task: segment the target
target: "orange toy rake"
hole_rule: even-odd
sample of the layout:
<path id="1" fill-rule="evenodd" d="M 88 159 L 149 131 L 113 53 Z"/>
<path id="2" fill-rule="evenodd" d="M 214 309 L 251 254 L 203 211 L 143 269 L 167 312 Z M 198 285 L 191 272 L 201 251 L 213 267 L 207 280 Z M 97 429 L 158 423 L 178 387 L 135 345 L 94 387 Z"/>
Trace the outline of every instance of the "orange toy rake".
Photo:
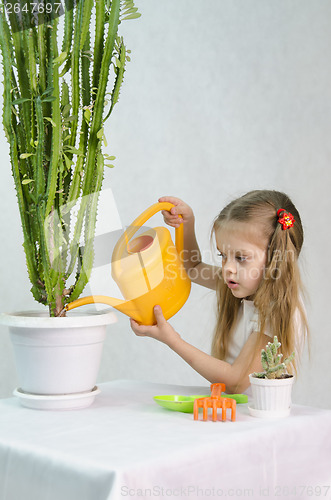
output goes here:
<path id="1" fill-rule="evenodd" d="M 216 383 L 211 385 L 211 396 L 204 398 L 199 398 L 194 401 L 194 420 L 199 420 L 199 408 L 202 408 L 203 412 L 202 416 L 204 421 L 208 421 L 208 410 L 212 408 L 212 420 L 217 422 L 217 410 L 220 409 L 222 410 L 222 421 L 226 421 L 226 411 L 228 408 L 231 409 L 231 421 L 236 421 L 236 401 L 233 399 L 225 397 L 222 397 L 222 392 L 225 391 L 225 384 L 221 383 Z"/>

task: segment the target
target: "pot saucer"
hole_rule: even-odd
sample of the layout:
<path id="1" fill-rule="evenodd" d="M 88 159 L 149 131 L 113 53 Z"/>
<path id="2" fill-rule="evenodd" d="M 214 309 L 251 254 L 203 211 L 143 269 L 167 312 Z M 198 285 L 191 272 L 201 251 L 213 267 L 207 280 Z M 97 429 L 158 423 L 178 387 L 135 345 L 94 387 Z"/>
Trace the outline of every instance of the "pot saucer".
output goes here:
<path id="1" fill-rule="evenodd" d="M 260 410 L 256 409 L 252 406 L 248 406 L 248 409 L 251 416 L 261 418 L 283 418 L 289 416 L 291 408 L 290 407 L 284 410 Z"/>
<path id="2" fill-rule="evenodd" d="M 19 398 L 21 405 L 28 408 L 42 410 L 72 410 L 85 408 L 89 406 L 93 403 L 95 396 L 101 392 L 99 388 L 96 385 L 91 391 L 78 393 L 58 395 L 45 395 L 33 394 L 25 392 L 20 388 L 18 388 L 13 391 L 13 395 Z"/>

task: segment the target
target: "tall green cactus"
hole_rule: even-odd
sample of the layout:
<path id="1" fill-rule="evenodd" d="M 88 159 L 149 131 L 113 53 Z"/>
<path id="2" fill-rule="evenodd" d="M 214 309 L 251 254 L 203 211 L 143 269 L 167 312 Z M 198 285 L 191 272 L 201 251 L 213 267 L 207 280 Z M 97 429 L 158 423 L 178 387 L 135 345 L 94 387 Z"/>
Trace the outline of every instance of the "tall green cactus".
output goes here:
<path id="1" fill-rule="evenodd" d="M 273 343 L 269 342 L 266 347 L 267 348 L 261 350 L 261 361 L 264 371 L 260 372 L 254 373 L 254 376 L 258 378 L 266 378 L 270 379 L 283 378 L 287 373 L 286 367 L 291 363 L 295 355 L 294 351 L 288 358 L 287 358 L 282 361 L 283 355 L 277 351 L 282 346 L 278 339 L 275 335 Z"/>
<path id="2" fill-rule="evenodd" d="M 3 112 L 3 125 L 10 148 L 10 158 L 22 225 L 27 266 L 33 296 L 39 302 L 49 306 L 50 315 L 58 317 L 66 303 L 76 299 L 82 292 L 88 281 L 93 263 L 93 243 L 97 211 L 98 194 L 102 188 L 105 160 L 113 159 L 101 151 L 104 138 L 104 123 L 111 113 L 118 99 L 126 62 L 130 59 L 122 38 L 117 31 L 122 20 L 140 17 L 133 0 L 67 0 L 63 18 L 57 14 L 61 4 L 52 0 L 27 3 L 22 0 L 8 0 L 0 4 L 0 44 L 2 56 L 4 95 Z M 76 219 L 71 216 L 72 209 L 78 204 Z M 112 83 L 112 90 L 108 99 L 108 83 Z M 114 70 L 114 79 L 109 74 L 112 66 Z M 75 278 L 70 277 L 76 272 Z"/>

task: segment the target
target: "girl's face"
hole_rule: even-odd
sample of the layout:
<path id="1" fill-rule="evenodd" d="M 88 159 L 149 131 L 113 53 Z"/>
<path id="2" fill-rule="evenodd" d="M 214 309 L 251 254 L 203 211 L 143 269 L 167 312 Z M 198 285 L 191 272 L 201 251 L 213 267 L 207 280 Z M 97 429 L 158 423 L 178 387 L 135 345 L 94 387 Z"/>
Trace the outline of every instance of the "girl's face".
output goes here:
<path id="1" fill-rule="evenodd" d="M 227 223 L 215 231 L 215 236 L 218 250 L 222 259 L 222 277 L 234 296 L 238 298 L 244 298 L 252 300 L 263 278 L 267 255 L 267 242 L 260 229 L 256 226 L 250 223 L 233 221 Z"/>

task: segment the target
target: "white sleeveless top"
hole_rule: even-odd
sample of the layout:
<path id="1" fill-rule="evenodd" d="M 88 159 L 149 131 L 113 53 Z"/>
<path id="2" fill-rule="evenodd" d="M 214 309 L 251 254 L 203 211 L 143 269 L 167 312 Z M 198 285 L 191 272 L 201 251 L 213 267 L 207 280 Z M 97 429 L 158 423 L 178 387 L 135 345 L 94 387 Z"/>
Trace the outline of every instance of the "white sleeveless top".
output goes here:
<path id="1" fill-rule="evenodd" d="M 232 336 L 229 346 L 229 350 L 227 358 L 224 360 L 231 364 L 232 364 L 238 356 L 243 347 L 251 334 L 258 329 L 258 312 L 253 302 L 249 300 L 243 299 L 238 313 L 237 324 Z M 272 335 L 265 330 L 265 334 L 270 336 Z"/>
<path id="2" fill-rule="evenodd" d="M 251 334 L 258 329 L 258 312 L 252 301 L 243 299 L 238 315 L 237 324 L 232 336 L 229 346 L 229 353 L 225 360 L 231 364 L 235 361 L 246 342 Z M 302 353 L 306 333 L 303 329 L 303 325 L 301 323 L 301 317 L 298 309 L 295 314 L 295 323 L 297 335 L 296 342 L 296 357 L 300 358 Z M 250 397 L 252 396 L 251 385 L 243 392 Z M 273 334 L 266 328 L 264 332 L 269 337 L 273 338 Z"/>
<path id="3" fill-rule="evenodd" d="M 237 325 L 233 333 L 229 346 L 229 352 L 227 358 L 224 360 L 231 364 L 235 361 L 246 342 L 251 334 L 258 329 L 258 312 L 253 301 L 243 299 L 238 314 Z M 296 327 L 297 336 L 296 343 L 296 350 L 299 357 L 301 356 L 305 334 L 301 321 L 299 310 L 297 310 L 294 319 Z M 266 327 L 264 334 L 272 338 L 274 335 Z"/>

